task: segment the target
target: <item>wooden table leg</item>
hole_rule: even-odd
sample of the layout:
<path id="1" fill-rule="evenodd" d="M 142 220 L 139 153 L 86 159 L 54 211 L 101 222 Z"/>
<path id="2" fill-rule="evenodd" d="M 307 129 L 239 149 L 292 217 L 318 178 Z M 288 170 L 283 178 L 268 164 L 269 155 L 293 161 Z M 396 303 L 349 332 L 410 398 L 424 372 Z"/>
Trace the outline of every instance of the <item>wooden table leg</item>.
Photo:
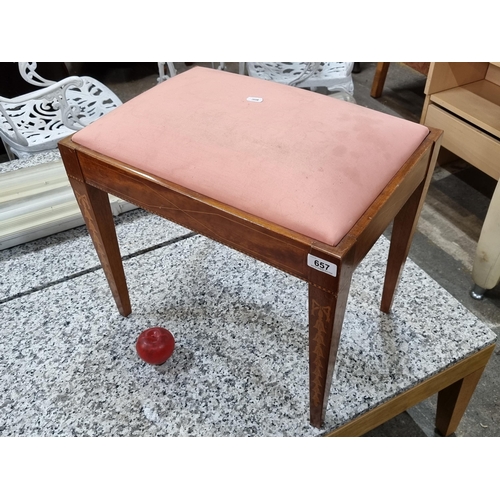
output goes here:
<path id="1" fill-rule="evenodd" d="M 466 409 L 483 372 L 485 367 L 483 367 L 451 385 L 438 393 L 438 398 L 436 420 L 436 428 L 441 435 L 448 436 L 455 432 Z"/>
<path id="2" fill-rule="evenodd" d="M 426 175 L 421 183 L 403 206 L 394 219 L 389 253 L 383 290 L 381 304 L 381 310 L 386 313 L 389 313 L 400 275 L 409 252 L 415 230 L 416 230 L 419 218 L 432 178 L 440 148 L 441 138 L 436 142 L 430 156 Z"/>
<path id="3" fill-rule="evenodd" d="M 391 307 L 394 295 L 399 279 L 402 270 L 409 251 L 421 208 L 421 201 L 423 204 L 423 192 L 425 179 L 418 188 L 413 193 L 395 218 L 393 224 L 389 253 L 382 297 L 381 306 L 382 311 L 388 313 Z"/>
<path id="4" fill-rule="evenodd" d="M 309 368 L 310 390 L 310 424 L 316 427 L 321 427 L 324 420 L 332 379 L 340 338 L 343 321 L 348 298 L 352 274 L 352 270 L 347 265 L 344 271 L 340 273 L 339 282 L 339 292 L 335 294 L 319 288 L 311 284 L 309 286 Z"/>
<path id="5" fill-rule="evenodd" d="M 378 62 L 377 64 L 376 71 L 374 77 L 370 94 L 374 98 L 378 98 L 381 96 L 389 67 L 390 63 L 388 62 Z"/>
<path id="6" fill-rule="evenodd" d="M 122 262 L 113 218 L 110 206 L 108 194 L 85 183 L 70 177 L 70 181 L 78 203 L 107 279 L 120 314 L 127 317 L 131 312 L 131 306 Z"/>

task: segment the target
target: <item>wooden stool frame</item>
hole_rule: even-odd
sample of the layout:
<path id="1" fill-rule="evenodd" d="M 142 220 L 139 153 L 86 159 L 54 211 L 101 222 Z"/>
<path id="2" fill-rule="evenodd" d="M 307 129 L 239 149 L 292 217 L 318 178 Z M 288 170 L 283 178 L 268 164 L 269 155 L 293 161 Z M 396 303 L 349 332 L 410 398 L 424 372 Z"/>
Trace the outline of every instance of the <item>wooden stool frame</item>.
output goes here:
<path id="1" fill-rule="evenodd" d="M 336 246 L 330 246 L 170 182 L 76 144 L 70 136 L 58 144 L 67 173 L 120 313 L 125 317 L 132 313 L 126 281 L 108 197 L 109 193 L 304 280 L 309 283 L 309 349 L 310 421 L 313 426 L 321 427 L 325 414 L 348 295 L 353 271 L 390 223 L 394 220 L 381 306 L 382 311 L 389 312 L 394 294 L 411 242 L 432 175 L 439 148 L 441 131 L 432 130 L 359 220 Z M 334 276 L 312 266 L 320 266 L 322 261 L 337 268 Z"/>

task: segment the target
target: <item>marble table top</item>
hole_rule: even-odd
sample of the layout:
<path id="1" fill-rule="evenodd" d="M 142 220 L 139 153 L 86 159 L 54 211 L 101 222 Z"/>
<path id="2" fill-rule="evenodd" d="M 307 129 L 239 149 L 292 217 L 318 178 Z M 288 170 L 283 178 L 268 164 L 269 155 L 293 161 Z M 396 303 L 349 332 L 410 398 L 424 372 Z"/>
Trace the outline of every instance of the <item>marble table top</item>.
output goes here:
<path id="1" fill-rule="evenodd" d="M 382 236 L 354 275 L 324 428 L 320 430 L 309 426 L 307 285 L 298 279 L 140 210 L 117 217 L 133 311 L 127 319 L 119 315 L 85 229 L 79 228 L 0 252 L 0 354 L 0 436 L 318 436 L 330 431 L 495 341 L 494 333 L 412 262 L 408 260 L 390 316 L 378 310 L 388 245 Z M 158 325 L 169 329 L 177 340 L 174 355 L 162 366 L 146 365 L 136 355 L 135 342 L 141 330 Z"/>
<path id="2" fill-rule="evenodd" d="M 11 172 L 23 168 L 51 162 L 57 161 L 61 159 L 58 149 L 53 149 L 31 155 L 26 158 L 22 159 L 16 159 L 11 161 L 0 163 L 0 173 Z"/>

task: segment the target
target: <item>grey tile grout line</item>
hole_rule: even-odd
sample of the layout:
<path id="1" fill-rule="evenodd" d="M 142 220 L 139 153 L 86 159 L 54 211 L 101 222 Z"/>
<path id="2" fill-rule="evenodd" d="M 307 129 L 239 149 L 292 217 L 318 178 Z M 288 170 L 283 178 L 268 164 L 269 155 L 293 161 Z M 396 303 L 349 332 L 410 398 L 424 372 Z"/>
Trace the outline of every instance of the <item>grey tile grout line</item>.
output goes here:
<path id="1" fill-rule="evenodd" d="M 102 269 L 102 265 L 98 265 L 84 270 L 56 280 L 37 286 L 25 291 L 16 293 L 14 295 L 0 300 L 0 306 L 11 301 L 31 294 L 40 291 L 44 290 L 57 285 Z M 126 261 L 138 256 L 145 254 L 158 249 L 163 248 L 197 235 L 195 232 L 190 232 L 186 234 L 155 245 L 132 253 L 122 257 L 122 261 Z"/>

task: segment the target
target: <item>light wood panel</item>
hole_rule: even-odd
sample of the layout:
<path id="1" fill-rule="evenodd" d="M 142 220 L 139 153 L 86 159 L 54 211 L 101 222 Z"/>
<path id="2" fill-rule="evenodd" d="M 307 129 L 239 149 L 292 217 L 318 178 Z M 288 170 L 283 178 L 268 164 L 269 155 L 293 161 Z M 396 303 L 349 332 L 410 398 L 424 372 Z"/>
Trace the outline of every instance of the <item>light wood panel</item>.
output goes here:
<path id="1" fill-rule="evenodd" d="M 485 62 L 464 62 L 440 62 L 438 63 L 431 63 L 425 89 L 425 94 L 432 94 L 463 85 L 484 79 L 490 63 Z"/>
<path id="2" fill-rule="evenodd" d="M 486 74 L 485 79 L 497 85 L 500 85 L 500 63 L 491 63 Z"/>
<path id="3" fill-rule="evenodd" d="M 430 105 L 427 111 L 425 123 L 428 126 L 444 130 L 442 145 L 445 148 L 497 180 L 500 178 L 500 142 L 488 135 L 435 105 Z"/>
<path id="4" fill-rule="evenodd" d="M 448 90 L 431 95 L 431 101 L 441 106 L 496 137 L 500 137 L 500 87 L 486 80 L 482 80 L 477 82 Z"/>

